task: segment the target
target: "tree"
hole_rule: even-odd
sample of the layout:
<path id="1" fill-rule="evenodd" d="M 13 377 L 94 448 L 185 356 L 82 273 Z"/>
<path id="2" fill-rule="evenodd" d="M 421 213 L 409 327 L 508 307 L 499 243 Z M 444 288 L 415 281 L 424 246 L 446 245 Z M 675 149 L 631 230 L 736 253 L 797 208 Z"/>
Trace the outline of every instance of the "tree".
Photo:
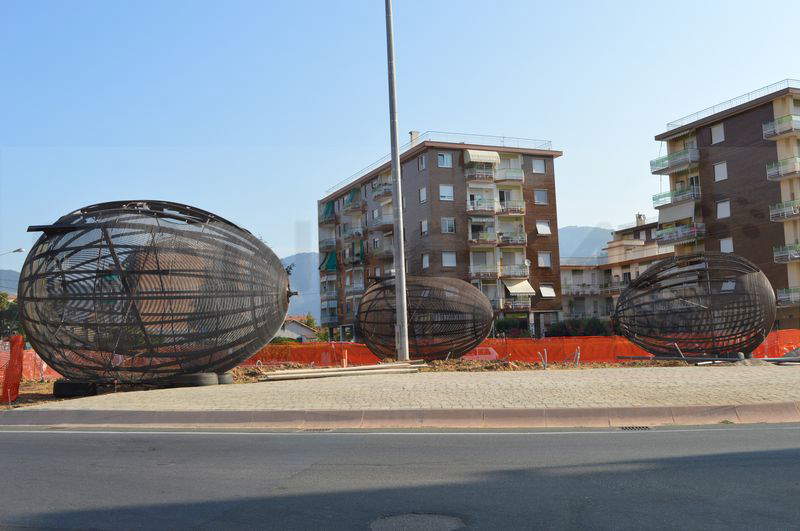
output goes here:
<path id="1" fill-rule="evenodd" d="M 592 318 L 576 319 L 569 319 L 553 324 L 548 331 L 548 336 L 562 337 L 577 336 L 608 336 L 613 334 L 609 323 L 593 317 Z"/>
<path id="2" fill-rule="evenodd" d="M 309 311 L 306 316 L 304 322 L 305 325 L 311 328 L 317 329 L 317 325 L 314 317 Z"/>
<path id="3" fill-rule="evenodd" d="M 19 319 L 19 307 L 16 301 L 10 301 L 8 294 L 4 292 L 0 292 L 0 336 L 7 336 L 15 333 L 25 335 Z"/>

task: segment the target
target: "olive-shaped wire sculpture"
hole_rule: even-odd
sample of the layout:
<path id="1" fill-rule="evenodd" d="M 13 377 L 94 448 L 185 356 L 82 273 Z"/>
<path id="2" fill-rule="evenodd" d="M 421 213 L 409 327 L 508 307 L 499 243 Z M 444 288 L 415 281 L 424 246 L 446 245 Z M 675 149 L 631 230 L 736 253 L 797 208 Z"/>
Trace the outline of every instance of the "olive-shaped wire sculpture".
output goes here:
<path id="1" fill-rule="evenodd" d="M 29 227 L 28 231 L 44 232 L 28 254 L 20 275 L 18 294 L 21 320 L 30 344 L 49 365 L 65 377 L 77 381 L 142 383 L 163 381 L 184 374 L 200 372 L 225 372 L 264 347 L 283 323 L 288 307 L 289 277 L 277 256 L 251 233 L 218 216 L 190 206 L 163 201 L 137 200 L 104 203 L 81 208 L 58 219 L 53 225 Z"/>
<path id="2" fill-rule="evenodd" d="M 656 263 L 635 279 L 619 297 L 613 317 L 615 329 L 634 343 L 658 357 L 717 358 L 736 358 L 740 352 L 748 356 L 761 344 L 772 328 L 776 313 L 776 301 L 773 289 L 765 274 L 751 262 L 735 254 L 707 252 L 673 257 Z"/>
<path id="3" fill-rule="evenodd" d="M 474 286 L 459 279 L 443 277 L 428 277 L 408 276 L 406 283 L 408 322 L 409 351 L 412 358 L 429 360 L 459 357 L 476 347 L 487 337 L 492 325 L 493 313 L 490 301 Z M 372 352 L 381 358 L 397 357 L 397 350 L 395 330 L 396 314 L 395 279 L 390 278 L 371 285 L 362 297 L 357 314 L 357 333 Z"/>

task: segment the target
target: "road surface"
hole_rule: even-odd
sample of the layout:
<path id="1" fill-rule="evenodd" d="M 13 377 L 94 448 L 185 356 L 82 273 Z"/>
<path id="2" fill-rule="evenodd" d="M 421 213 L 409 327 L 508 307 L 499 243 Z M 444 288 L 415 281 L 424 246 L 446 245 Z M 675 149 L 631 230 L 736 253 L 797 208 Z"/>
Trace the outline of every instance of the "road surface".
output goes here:
<path id="1" fill-rule="evenodd" d="M 473 529 L 560 528 L 692 528 L 703 529 L 766 528 L 785 529 L 799 525 L 800 515 L 800 425 L 725 426 L 707 428 L 655 429 L 647 431 L 589 430 L 507 432 L 360 432 L 292 433 L 138 432 L 0 431 L 0 523 L 1 527 L 134 529 L 140 528 L 395 529 L 422 523 L 426 529 L 452 529 L 462 524 Z"/>

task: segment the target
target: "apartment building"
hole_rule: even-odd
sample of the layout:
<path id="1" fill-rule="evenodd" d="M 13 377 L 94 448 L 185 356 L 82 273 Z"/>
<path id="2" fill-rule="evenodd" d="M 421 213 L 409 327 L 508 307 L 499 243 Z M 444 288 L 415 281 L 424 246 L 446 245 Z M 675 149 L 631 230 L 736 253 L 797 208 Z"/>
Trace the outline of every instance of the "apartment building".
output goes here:
<path id="1" fill-rule="evenodd" d="M 401 148 L 405 244 L 407 274 L 456 277 L 472 283 L 490 299 L 498 315 L 517 318 L 535 334 L 541 334 L 558 316 L 561 306 L 554 160 L 563 153 L 552 150 L 550 142 L 516 138 L 429 132 L 422 135 L 411 131 L 411 141 Z M 394 254 L 393 185 L 388 157 L 340 184 L 318 203 L 322 323 L 336 338 L 353 338 L 355 317 L 361 296 L 370 283 L 394 275 Z"/>
<path id="2" fill-rule="evenodd" d="M 613 233 L 613 239 L 605 246 L 603 255 L 593 257 L 561 258 L 561 284 L 563 303 L 562 319 L 592 318 L 609 319 L 612 314 L 620 293 L 636 278 L 655 262 L 673 256 L 675 251 L 672 245 L 661 246 L 657 239 L 658 221 L 646 219 L 644 215 L 637 213 L 635 223 L 622 227 Z"/>
<path id="3" fill-rule="evenodd" d="M 787 79 L 700 111 L 667 124 L 667 130 L 654 138 L 666 144 L 667 154 L 650 162 L 651 173 L 668 177 L 668 190 L 653 197 L 653 206 L 659 210 L 658 243 L 675 246 L 677 254 L 699 250 L 733 252 L 751 260 L 764 271 L 775 289 L 778 303 L 777 327 L 782 328 L 800 328 L 800 80 Z"/>

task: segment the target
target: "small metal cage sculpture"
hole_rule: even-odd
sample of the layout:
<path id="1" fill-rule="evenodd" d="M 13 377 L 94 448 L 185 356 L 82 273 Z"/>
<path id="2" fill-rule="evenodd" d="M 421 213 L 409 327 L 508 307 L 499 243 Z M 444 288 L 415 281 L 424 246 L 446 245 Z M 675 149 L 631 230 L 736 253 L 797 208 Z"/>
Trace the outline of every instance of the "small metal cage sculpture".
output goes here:
<path id="1" fill-rule="evenodd" d="M 459 357 L 476 347 L 487 337 L 492 325 L 493 311 L 489 300 L 475 287 L 459 279 L 440 277 L 421 277 L 409 276 L 406 283 L 408 318 L 409 351 L 412 358 L 432 360 Z M 396 357 L 397 351 L 395 331 L 396 313 L 395 280 L 390 278 L 369 287 L 362 298 L 358 310 L 357 331 L 371 351 L 381 358 Z"/>
<path id="2" fill-rule="evenodd" d="M 213 214 L 185 205 L 161 201 L 120 201 L 88 206 L 61 217 L 53 225 L 28 227 L 30 232 L 44 232 L 27 255 L 19 281 L 20 316 L 30 344 L 46 362 L 66 378 L 80 381 L 141 383 L 163 381 L 185 373 L 228 371 L 267 344 L 283 322 L 288 308 L 289 278 L 276 254 L 249 232 Z"/>
<path id="3" fill-rule="evenodd" d="M 765 274 L 748 260 L 732 254 L 708 252 L 675 257 L 656 263 L 631 283 L 619 298 L 613 318 L 615 329 L 634 343 L 658 357 L 717 358 L 736 358 L 739 352 L 748 355 L 760 345 L 772 328 L 776 312 L 775 294 Z"/>

